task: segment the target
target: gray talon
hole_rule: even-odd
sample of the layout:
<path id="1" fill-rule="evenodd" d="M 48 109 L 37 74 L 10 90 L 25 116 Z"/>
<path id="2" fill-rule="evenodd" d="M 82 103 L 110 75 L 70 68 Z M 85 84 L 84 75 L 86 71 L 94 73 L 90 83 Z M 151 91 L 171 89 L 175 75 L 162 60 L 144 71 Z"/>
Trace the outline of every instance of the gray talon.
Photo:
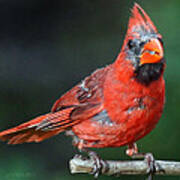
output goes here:
<path id="1" fill-rule="evenodd" d="M 155 162 L 155 160 L 152 154 L 151 153 L 147 153 L 146 155 L 145 153 L 145 161 L 147 162 L 148 166 L 149 167 L 147 172 L 149 175 L 148 176 L 148 180 L 153 180 L 153 175 L 156 171 Z"/>
<path id="2" fill-rule="evenodd" d="M 99 178 L 98 177 L 102 170 L 104 162 L 103 164 L 104 161 L 97 155 L 98 154 L 92 151 L 91 151 L 89 152 L 88 153 L 88 154 L 91 160 L 92 159 L 94 162 L 94 168 L 92 172 L 90 173 L 93 174 L 95 178 Z"/>

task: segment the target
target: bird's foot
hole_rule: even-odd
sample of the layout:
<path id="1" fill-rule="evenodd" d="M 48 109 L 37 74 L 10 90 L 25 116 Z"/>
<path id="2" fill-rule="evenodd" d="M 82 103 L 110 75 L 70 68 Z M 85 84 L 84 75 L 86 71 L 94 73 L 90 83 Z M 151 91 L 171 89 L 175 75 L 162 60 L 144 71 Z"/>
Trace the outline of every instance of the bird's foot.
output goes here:
<path id="1" fill-rule="evenodd" d="M 154 158 L 152 154 L 153 153 L 136 153 L 138 154 L 134 154 L 133 153 L 132 158 L 140 159 L 138 158 L 144 158 L 144 161 L 147 163 L 148 167 L 147 172 L 148 176 L 147 180 L 153 180 L 153 176 L 155 172 L 156 173 L 155 159 Z"/>
<path id="2" fill-rule="evenodd" d="M 146 162 L 148 166 L 147 172 L 148 176 L 148 178 L 146 179 L 151 180 L 153 179 L 154 172 L 155 174 L 156 172 L 155 159 L 154 158 L 152 154 L 153 153 L 148 153 L 144 154 L 144 159 Z"/>
<path id="3" fill-rule="evenodd" d="M 152 154 L 153 153 L 138 153 L 138 149 L 136 143 L 132 143 L 134 144 L 129 145 L 128 149 L 126 150 L 126 154 L 134 159 L 139 159 L 143 158 L 147 164 L 148 165 L 147 174 L 148 174 L 148 178 L 146 179 L 151 180 L 153 179 L 153 176 L 156 171 L 156 167 L 155 160 Z"/>
<path id="4" fill-rule="evenodd" d="M 90 173 L 93 174 L 95 178 L 99 178 L 97 177 L 102 173 L 102 169 L 107 169 L 107 165 L 105 161 L 104 161 L 98 156 L 96 152 L 90 151 L 89 150 L 88 155 L 91 160 L 93 160 L 94 164 L 94 168 L 92 172 Z"/>
<path id="5" fill-rule="evenodd" d="M 96 152 L 85 150 L 83 149 L 84 152 L 88 153 L 89 159 L 92 160 L 93 164 L 93 169 L 91 173 L 90 174 L 94 175 L 94 178 L 98 178 L 98 177 L 102 172 L 106 172 L 109 168 L 108 169 L 108 164 L 98 156 Z M 87 160 L 87 157 L 81 155 L 81 154 L 77 154 L 73 157 L 76 158 L 84 160 Z"/>
<path id="6" fill-rule="evenodd" d="M 91 173 L 89 174 L 93 174 L 95 178 L 99 178 L 98 177 L 102 172 L 102 171 L 104 172 L 108 170 L 109 169 L 107 164 L 106 161 L 102 160 L 98 155 L 96 152 L 92 151 L 91 151 L 88 149 L 83 147 L 84 143 L 84 140 L 80 140 L 78 143 L 78 149 L 80 152 L 84 152 L 88 154 L 89 158 L 93 161 L 94 165 L 93 167 L 94 167 Z M 77 158 L 77 156 L 80 157 L 82 160 L 82 155 L 76 155 Z"/>

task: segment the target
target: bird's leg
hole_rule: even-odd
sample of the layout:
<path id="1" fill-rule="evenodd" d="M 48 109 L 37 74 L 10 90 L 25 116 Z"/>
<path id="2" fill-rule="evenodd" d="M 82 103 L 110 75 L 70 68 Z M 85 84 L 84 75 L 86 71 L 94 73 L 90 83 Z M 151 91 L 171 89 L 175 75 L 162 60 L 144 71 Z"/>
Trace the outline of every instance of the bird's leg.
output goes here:
<path id="1" fill-rule="evenodd" d="M 128 144 L 128 149 L 126 150 L 126 154 L 131 157 L 136 154 L 137 156 L 138 152 L 138 148 L 136 143 L 134 143 L 129 145 Z"/>
<path id="2" fill-rule="evenodd" d="M 156 171 L 155 164 L 155 160 L 152 154 L 153 153 L 140 153 L 138 152 L 138 148 L 136 143 L 135 143 L 128 145 L 128 149 L 126 150 L 126 154 L 131 157 L 134 158 L 145 158 L 143 159 L 147 162 L 148 168 L 149 166 L 147 173 L 149 174 L 148 179 L 148 180 L 152 180 L 153 179 L 153 175 Z"/>
<path id="3" fill-rule="evenodd" d="M 105 171 L 108 169 L 108 165 L 107 165 L 106 161 L 102 160 L 98 155 L 96 152 L 92 151 L 91 151 L 88 149 L 83 147 L 84 141 L 82 140 L 80 140 L 78 144 L 78 148 L 80 152 L 84 152 L 88 154 L 89 158 L 94 162 L 94 168 L 92 172 L 90 173 L 93 174 L 95 178 L 99 178 L 98 177 L 102 172 L 102 170 Z M 82 158 L 82 156 L 81 155 L 77 155 L 74 157 Z"/>

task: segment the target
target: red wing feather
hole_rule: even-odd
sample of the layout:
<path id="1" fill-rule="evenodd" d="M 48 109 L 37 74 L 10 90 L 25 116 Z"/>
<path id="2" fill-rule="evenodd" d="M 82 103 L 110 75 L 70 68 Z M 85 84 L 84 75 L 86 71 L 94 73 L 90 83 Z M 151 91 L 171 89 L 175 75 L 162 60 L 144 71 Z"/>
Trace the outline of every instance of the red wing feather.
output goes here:
<path id="1" fill-rule="evenodd" d="M 87 106 L 91 107 L 92 106 L 99 104 L 102 104 L 103 98 L 103 87 L 106 76 L 108 72 L 111 68 L 111 65 L 109 65 L 109 66 L 105 68 L 99 69 L 94 72 L 80 83 L 76 86 L 74 87 L 58 99 L 54 104 L 51 110 L 52 112 L 56 112 L 60 110 L 71 106 L 75 106 L 79 109 L 82 107 L 83 110 L 86 106 L 86 110 L 88 110 Z M 86 114 L 82 114 L 83 117 Z"/>
<path id="2" fill-rule="evenodd" d="M 106 73 L 108 72 L 108 68 L 104 68 L 96 71 L 90 76 L 85 79 L 82 84 L 77 85 L 69 91 L 58 100 L 57 100 L 52 109 L 51 113 L 43 115 L 32 120 L 22 124 L 18 126 L 4 131 L 0 133 L 0 139 L 6 141 L 10 144 L 17 144 L 27 142 L 38 142 L 55 135 L 79 123 L 84 120 L 86 120 L 92 117 L 98 113 L 102 110 L 103 106 L 102 99 L 103 101 L 103 86 L 104 78 L 106 78 Z"/>
<path id="3" fill-rule="evenodd" d="M 73 121 L 69 118 L 71 111 L 72 113 L 73 108 L 69 108 L 59 112 L 46 114 L 36 118 L 28 122 L 22 124 L 18 126 L 4 131 L 0 133 L 0 139 L 4 141 L 8 141 L 9 144 L 18 144 L 26 142 L 34 142 L 32 141 L 38 142 L 57 134 L 63 131 L 67 128 L 70 127 L 75 124 L 79 122 L 77 121 Z M 58 128 L 55 127 L 58 126 Z"/>

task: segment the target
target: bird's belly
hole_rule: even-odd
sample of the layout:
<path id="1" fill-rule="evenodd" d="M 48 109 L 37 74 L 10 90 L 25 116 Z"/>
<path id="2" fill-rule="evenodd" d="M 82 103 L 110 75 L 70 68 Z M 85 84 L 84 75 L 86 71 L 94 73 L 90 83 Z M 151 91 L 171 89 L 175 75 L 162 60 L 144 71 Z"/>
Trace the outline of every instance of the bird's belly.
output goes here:
<path id="1" fill-rule="evenodd" d="M 128 108 L 122 109 L 122 107 L 116 107 L 114 112 L 110 111 L 115 115 L 109 117 L 112 122 L 106 123 L 102 123 L 102 121 L 94 121 L 94 119 L 88 119 L 73 127 L 73 131 L 79 139 L 83 140 L 83 147 L 95 147 L 99 148 L 104 147 L 116 147 L 125 145 L 130 144 L 138 140 L 143 137 L 151 131 L 155 126 L 160 118 L 162 111 L 163 107 L 163 103 L 158 102 L 154 99 L 149 97 L 145 97 L 142 102 L 138 100 L 138 103 L 127 105 Z"/>

